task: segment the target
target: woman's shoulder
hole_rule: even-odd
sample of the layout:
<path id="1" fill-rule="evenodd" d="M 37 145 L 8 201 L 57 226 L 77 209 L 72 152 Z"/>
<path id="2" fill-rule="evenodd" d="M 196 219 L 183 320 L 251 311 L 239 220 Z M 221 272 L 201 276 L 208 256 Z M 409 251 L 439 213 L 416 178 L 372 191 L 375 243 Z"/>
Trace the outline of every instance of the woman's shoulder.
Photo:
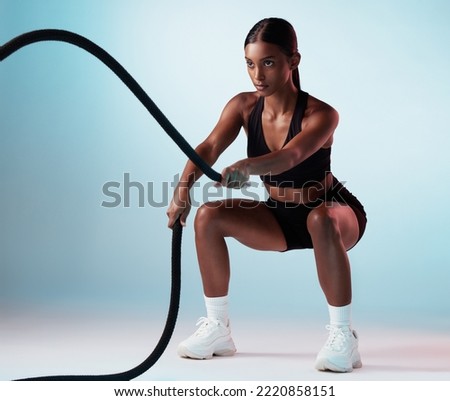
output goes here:
<path id="1" fill-rule="evenodd" d="M 220 121 L 237 122 L 246 129 L 248 118 L 257 101 L 259 97 L 255 92 L 243 92 L 236 95 L 229 100 L 226 104 L 223 109 L 220 117 Z"/>
<path id="2" fill-rule="evenodd" d="M 248 117 L 255 106 L 257 102 L 260 97 L 256 92 L 241 92 L 236 95 L 230 100 L 226 106 L 226 108 L 234 110 L 240 114 L 242 118 L 245 126 L 245 122 L 248 121 Z"/>
<path id="3" fill-rule="evenodd" d="M 308 98 L 304 115 L 304 124 L 306 125 L 310 122 L 325 122 L 330 125 L 336 127 L 339 122 L 339 114 L 335 108 L 322 100 L 308 94 Z"/>
<path id="4" fill-rule="evenodd" d="M 335 108 L 329 104 L 309 94 L 305 111 L 305 117 L 317 116 L 318 115 L 326 116 L 330 118 L 339 118 L 339 114 Z"/>
<path id="5" fill-rule="evenodd" d="M 260 97 L 257 93 L 258 92 L 241 92 L 234 96 L 229 102 L 229 104 L 233 104 L 236 107 L 238 107 L 243 110 L 250 108 L 252 109 L 253 108 Z"/>

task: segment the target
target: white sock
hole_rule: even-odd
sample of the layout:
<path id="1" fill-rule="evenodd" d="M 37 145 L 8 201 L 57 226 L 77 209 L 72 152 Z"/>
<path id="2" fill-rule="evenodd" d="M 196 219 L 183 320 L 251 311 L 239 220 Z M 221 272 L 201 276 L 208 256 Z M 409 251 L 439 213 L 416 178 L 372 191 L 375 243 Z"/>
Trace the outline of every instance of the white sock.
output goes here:
<path id="1" fill-rule="evenodd" d="M 218 320 L 222 321 L 226 325 L 228 325 L 228 296 L 216 297 L 210 297 L 204 296 L 207 313 L 207 317 L 212 320 Z"/>
<path id="2" fill-rule="evenodd" d="M 351 323 L 351 304 L 337 307 L 336 306 L 328 305 L 328 308 L 330 320 L 330 325 L 335 326 L 340 326 L 338 327 L 346 326 L 350 327 Z"/>

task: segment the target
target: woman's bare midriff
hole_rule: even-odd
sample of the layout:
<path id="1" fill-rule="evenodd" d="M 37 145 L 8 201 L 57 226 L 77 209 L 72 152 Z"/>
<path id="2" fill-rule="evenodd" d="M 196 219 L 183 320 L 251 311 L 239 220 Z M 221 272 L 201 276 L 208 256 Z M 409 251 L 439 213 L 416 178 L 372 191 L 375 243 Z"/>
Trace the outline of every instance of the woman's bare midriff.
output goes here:
<path id="1" fill-rule="evenodd" d="M 315 201 L 323 197 L 327 191 L 332 186 L 333 178 L 332 173 L 328 173 L 326 177 L 322 181 L 311 184 L 309 183 L 303 188 L 282 187 L 278 187 L 265 184 L 266 189 L 272 199 L 283 202 L 302 204 L 307 204 Z"/>

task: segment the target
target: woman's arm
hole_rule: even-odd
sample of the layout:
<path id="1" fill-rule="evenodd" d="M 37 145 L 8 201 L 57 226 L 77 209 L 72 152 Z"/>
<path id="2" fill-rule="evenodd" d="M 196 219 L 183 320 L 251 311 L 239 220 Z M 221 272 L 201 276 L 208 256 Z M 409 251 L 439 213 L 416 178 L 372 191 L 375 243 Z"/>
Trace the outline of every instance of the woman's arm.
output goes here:
<path id="1" fill-rule="evenodd" d="M 215 163 L 224 150 L 235 140 L 243 124 L 243 106 L 244 100 L 242 94 L 236 96 L 230 100 L 224 108 L 216 125 L 208 137 L 195 148 L 196 152 L 211 166 Z M 181 176 L 178 184 L 174 191 L 174 195 L 167 211 L 169 219 L 168 224 L 171 228 L 179 216 L 183 225 L 190 210 L 189 190 L 193 185 L 203 174 L 201 170 L 193 163 L 189 160 L 186 165 Z"/>
<path id="2" fill-rule="evenodd" d="M 320 104 L 314 107 L 311 111 L 309 116 L 304 120 L 301 134 L 294 137 L 286 146 L 279 150 L 260 156 L 241 160 L 226 168 L 222 172 L 222 185 L 235 188 L 242 186 L 248 180 L 250 175 L 264 175 L 269 174 L 276 175 L 288 170 L 301 163 L 325 145 L 331 142 L 334 131 L 336 129 L 339 119 L 337 111 L 324 103 L 320 102 Z"/>

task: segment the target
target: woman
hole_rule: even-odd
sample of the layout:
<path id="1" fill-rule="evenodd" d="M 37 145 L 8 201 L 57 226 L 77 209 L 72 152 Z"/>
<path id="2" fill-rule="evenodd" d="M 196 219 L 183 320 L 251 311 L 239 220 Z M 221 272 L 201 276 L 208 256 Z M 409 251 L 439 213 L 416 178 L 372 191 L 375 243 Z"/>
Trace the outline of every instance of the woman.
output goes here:
<path id="1" fill-rule="evenodd" d="M 247 157 L 224 169 L 220 185 L 237 189 L 245 185 L 251 175 L 260 175 L 269 195 L 268 201 L 233 199 L 205 203 L 197 212 L 194 225 L 196 246 L 208 317 L 199 319 L 200 328 L 178 346 L 179 356 L 200 359 L 210 358 L 214 355 L 233 355 L 236 350 L 231 335 L 228 314 L 228 290 L 230 274 L 229 258 L 225 238 L 233 237 L 245 245 L 258 250 L 282 251 L 313 248 L 320 284 L 328 303 L 330 319 L 328 340 L 317 356 L 315 368 L 346 373 L 362 366 L 358 350 L 358 338 L 350 323 L 351 293 L 351 275 L 347 253 L 362 237 L 366 222 L 364 208 L 358 201 L 330 172 L 330 155 L 334 132 L 338 124 L 338 113 L 329 105 L 300 90 L 298 67 L 300 60 L 295 32 L 290 22 L 277 18 L 267 18 L 257 23 L 250 31 L 245 41 L 245 58 L 249 75 L 255 87 L 256 92 L 240 93 L 228 102 L 212 132 L 195 150 L 212 166 L 221 154 L 235 139 L 243 126 L 248 138 Z M 189 191 L 202 172 L 189 160 L 184 170 L 168 210 L 170 228 L 179 217 L 184 226 L 190 208 Z"/>

